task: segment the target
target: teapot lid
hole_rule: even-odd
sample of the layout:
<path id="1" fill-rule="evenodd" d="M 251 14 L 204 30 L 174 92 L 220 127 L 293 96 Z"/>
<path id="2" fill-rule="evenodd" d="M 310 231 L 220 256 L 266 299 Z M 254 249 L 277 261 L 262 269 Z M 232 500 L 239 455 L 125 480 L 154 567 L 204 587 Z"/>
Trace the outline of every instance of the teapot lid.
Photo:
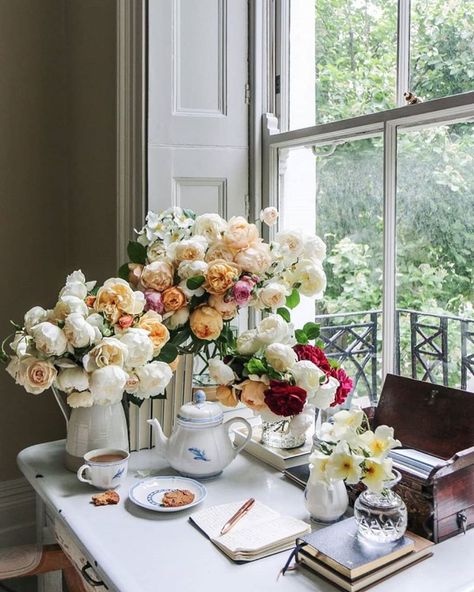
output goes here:
<path id="1" fill-rule="evenodd" d="M 199 390 L 194 393 L 193 401 L 183 405 L 180 410 L 177 417 L 177 421 L 183 425 L 195 427 L 208 427 L 218 425 L 223 422 L 223 412 L 220 406 L 214 402 L 206 401 L 206 396 L 203 390 Z"/>

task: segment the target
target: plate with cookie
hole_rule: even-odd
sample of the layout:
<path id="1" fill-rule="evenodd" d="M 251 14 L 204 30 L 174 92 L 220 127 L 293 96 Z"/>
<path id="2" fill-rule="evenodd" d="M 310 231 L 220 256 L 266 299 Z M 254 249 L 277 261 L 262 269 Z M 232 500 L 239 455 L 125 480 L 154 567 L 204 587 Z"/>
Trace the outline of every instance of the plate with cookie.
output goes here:
<path id="1" fill-rule="evenodd" d="M 157 476 L 155 477 L 150 477 L 132 486 L 129 492 L 129 497 L 131 501 L 137 505 L 150 510 L 160 512 L 174 512 L 186 509 L 194 506 L 202 502 L 205 498 L 207 494 L 206 488 L 200 483 L 192 479 L 178 476 Z"/>

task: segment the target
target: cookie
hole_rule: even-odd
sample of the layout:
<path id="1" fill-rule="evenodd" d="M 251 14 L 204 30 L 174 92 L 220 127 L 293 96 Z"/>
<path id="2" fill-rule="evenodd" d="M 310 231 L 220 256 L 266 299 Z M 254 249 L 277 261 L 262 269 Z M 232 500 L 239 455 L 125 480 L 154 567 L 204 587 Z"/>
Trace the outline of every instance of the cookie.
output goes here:
<path id="1" fill-rule="evenodd" d="M 116 491 L 110 490 L 105 491 L 105 492 L 92 496 L 92 502 L 95 506 L 112 505 L 118 504 L 120 500 L 120 496 Z"/>
<path id="2" fill-rule="evenodd" d="M 195 496 L 193 493 L 188 490 L 183 490 L 178 489 L 167 492 L 165 495 L 164 493 L 162 500 L 161 505 L 167 507 L 178 507 L 190 504 L 194 500 Z"/>

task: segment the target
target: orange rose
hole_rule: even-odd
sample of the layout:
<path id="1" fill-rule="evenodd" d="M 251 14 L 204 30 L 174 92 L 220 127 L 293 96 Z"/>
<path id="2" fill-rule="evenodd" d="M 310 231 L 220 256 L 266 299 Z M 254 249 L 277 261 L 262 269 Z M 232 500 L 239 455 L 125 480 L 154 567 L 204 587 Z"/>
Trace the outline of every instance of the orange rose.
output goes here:
<path id="1" fill-rule="evenodd" d="M 149 337 L 153 343 L 154 347 L 154 351 L 153 354 L 155 358 L 158 355 L 162 348 L 168 341 L 170 337 L 169 332 L 165 325 L 161 322 L 163 318 L 158 313 L 150 310 L 141 317 L 137 325 L 140 328 L 148 331 Z"/>
<path id="2" fill-rule="evenodd" d="M 234 301 L 226 302 L 223 296 L 219 295 L 211 294 L 208 300 L 208 305 L 217 310 L 221 315 L 224 320 L 230 320 L 236 316 L 237 312 L 237 306 Z"/>
<path id="3" fill-rule="evenodd" d="M 138 286 L 142 273 L 143 269 L 143 265 L 134 263 L 129 263 L 128 266 L 129 270 L 128 279 L 129 283 L 135 288 Z"/>
<path id="4" fill-rule="evenodd" d="M 269 410 L 265 402 L 265 392 L 268 388 L 268 386 L 262 382 L 258 381 L 254 381 L 247 379 L 239 385 L 241 392 L 241 400 L 245 405 L 258 412 Z"/>
<path id="5" fill-rule="evenodd" d="M 143 271 L 141 277 L 141 283 L 146 288 L 161 292 L 165 290 L 173 285 L 174 270 L 172 265 L 168 262 L 159 260 L 151 263 L 143 268 Z"/>
<path id="6" fill-rule="evenodd" d="M 223 328 L 223 320 L 221 315 L 212 307 L 204 305 L 199 307 L 194 310 L 190 317 L 190 327 L 195 336 L 202 340 L 211 341 L 218 338 Z"/>
<path id="7" fill-rule="evenodd" d="M 233 389 L 227 386 L 219 386 L 216 390 L 216 397 L 219 402 L 223 405 L 229 407 L 236 407 L 238 403 L 238 399 Z"/>
<path id="8" fill-rule="evenodd" d="M 162 301 L 166 312 L 169 312 L 178 310 L 187 304 L 187 300 L 186 297 L 180 288 L 176 287 L 172 287 L 165 290 L 162 294 Z"/>
<path id="9" fill-rule="evenodd" d="M 223 236 L 223 240 L 226 246 L 231 249 L 238 250 L 246 249 L 254 245 L 257 241 L 259 237 L 258 229 L 254 224 L 250 224 L 241 215 L 236 217 L 233 217 L 229 220 L 228 227 Z"/>
<path id="10" fill-rule="evenodd" d="M 232 287 L 239 276 L 240 270 L 236 264 L 222 260 L 215 260 L 210 263 L 206 275 L 206 282 L 204 287 L 210 294 L 222 294 Z"/>

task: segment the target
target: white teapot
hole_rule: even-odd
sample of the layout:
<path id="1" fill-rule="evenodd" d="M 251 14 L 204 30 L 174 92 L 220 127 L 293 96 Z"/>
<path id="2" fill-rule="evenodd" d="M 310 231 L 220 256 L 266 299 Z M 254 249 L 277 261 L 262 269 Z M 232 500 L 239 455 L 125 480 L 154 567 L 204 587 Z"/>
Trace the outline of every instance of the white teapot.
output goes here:
<path id="1" fill-rule="evenodd" d="M 223 424 L 223 413 L 221 407 L 217 404 L 206 400 L 205 392 L 199 390 L 194 395 L 194 401 L 183 405 L 178 414 L 171 436 L 167 438 L 164 434 L 160 424 L 156 418 L 148 420 L 149 424 L 153 426 L 155 432 L 156 446 L 159 453 L 166 458 L 172 468 L 185 476 L 196 478 L 206 478 L 218 475 L 236 456 L 243 449 L 250 439 L 252 434 L 252 427 L 246 419 L 237 416 Z M 234 446 L 229 435 L 229 430 L 232 424 L 242 422 L 247 426 L 248 432 L 246 439 L 240 446 Z"/>

